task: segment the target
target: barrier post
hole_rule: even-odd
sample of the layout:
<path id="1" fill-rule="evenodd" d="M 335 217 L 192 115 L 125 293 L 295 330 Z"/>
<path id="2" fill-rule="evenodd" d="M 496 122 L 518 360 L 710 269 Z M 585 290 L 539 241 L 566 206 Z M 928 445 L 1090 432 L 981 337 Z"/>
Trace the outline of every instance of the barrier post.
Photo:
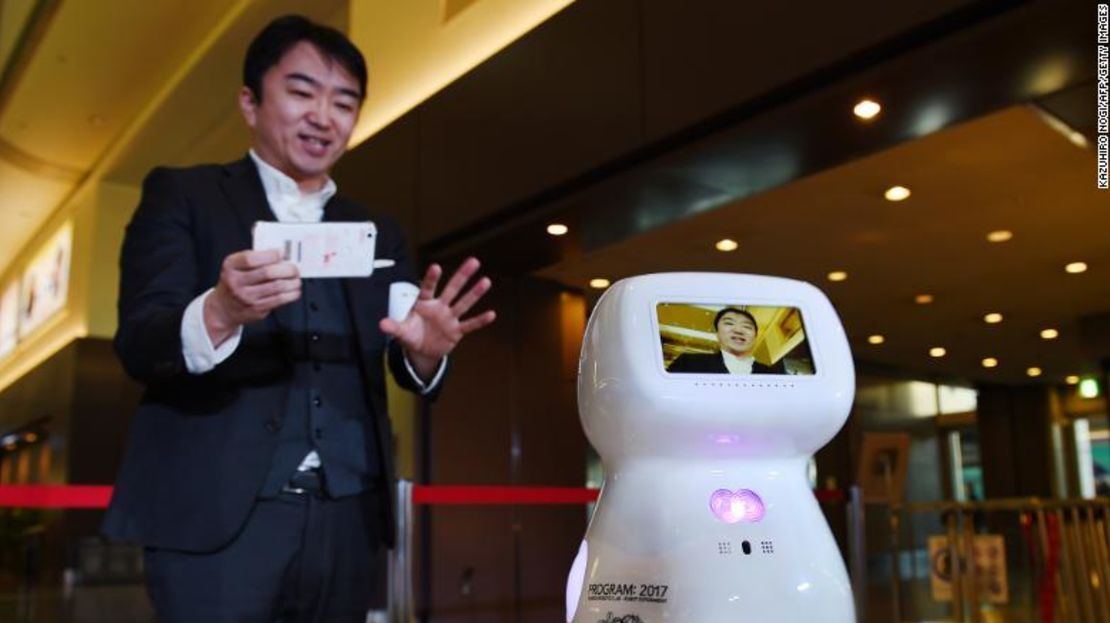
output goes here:
<path id="1" fill-rule="evenodd" d="M 902 603 L 901 592 L 902 588 L 901 565 L 901 530 L 902 508 L 898 502 L 886 507 L 889 519 L 890 531 L 891 561 L 891 600 L 894 616 L 894 622 L 902 621 Z"/>
<path id="2" fill-rule="evenodd" d="M 1101 611 L 1100 617 L 1104 620 L 1110 618 L 1110 600 L 1107 593 L 1107 581 L 1110 580 L 1107 576 L 1106 570 L 1110 563 L 1106 556 L 1105 542 L 1100 535 L 1098 513 L 1098 509 L 1093 503 L 1084 509 L 1085 513 L 1085 526 L 1087 538 L 1092 548 L 1092 558 L 1097 585 L 1095 595 Z"/>
<path id="3" fill-rule="evenodd" d="M 949 554 L 951 578 L 950 583 L 952 595 L 953 620 L 959 623 L 963 623 L 967 620 L 964 615 L 963 580 L 963 560 L 960 545 L 957 514 L 950 507 L 941 512 L 946 512 L 945 522 Z"/>
<path id="4" fill-rule="evenodd" d="M 413 544 L 414 540 L 412 484 L 409 480 L 398 480 L 397 485 L 396 505 L 394 510 L 396 522 L 396 542 L 388 557 L 388 597 L 390 623 L 412 623 L 414 619 L 414 598 L 412 564 Z"/>
<path id="5" fill-rule="evenodd" d="M 966 602 L 970 609 L 969 618 L 972 623 L 979 623 L 983 620 L 983 616 L 979 593 L 980 573 L 976 558 L 975 543 L 976 535 L 973 509 L 967 508 L 958 511 L 960 520 L 963 542 L 960 549 L 965 552 L 968 572 L 965 578 L 966 586 Z"/>
<path id="6" fill-rule="evenodd" d="M 854 485 L 849 488 L 849 499 L 846 508 L 848 531 L 848 542 L 850 575 L 856 612 L 857 623 L 865 623 L 867 602 L 866 597 L 867 586 L 866 567 L 866 551 L 864 523 L 865 519 L 862 492 L 858 485 Z"/>

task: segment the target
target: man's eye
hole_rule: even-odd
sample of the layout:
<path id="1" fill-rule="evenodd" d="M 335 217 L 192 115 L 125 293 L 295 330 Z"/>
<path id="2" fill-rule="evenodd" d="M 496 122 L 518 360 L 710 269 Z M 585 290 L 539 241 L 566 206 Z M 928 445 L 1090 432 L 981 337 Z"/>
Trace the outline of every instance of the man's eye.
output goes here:
<path id="1" fill-rule="evenodd" d="M 354 106 L 352 104 L 344 102 L 337 102 L 335 105 L 337 108 L 345 112 L 351 112 L 354 110 Z"/>
<path id="2" fill-rule="evenodd" d="M 290 92 L 294 95 L 298 97 L 305 98 L 310 97 L 311 94 L 306 91 L 300 90 L 293 90 Z"/>

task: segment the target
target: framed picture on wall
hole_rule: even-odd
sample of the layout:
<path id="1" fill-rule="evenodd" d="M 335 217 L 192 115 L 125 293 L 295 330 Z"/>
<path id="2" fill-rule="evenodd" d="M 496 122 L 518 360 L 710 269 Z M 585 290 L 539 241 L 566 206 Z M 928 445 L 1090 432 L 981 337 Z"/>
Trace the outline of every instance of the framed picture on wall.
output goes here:
<path id="1" fill-rule="evenodd" d="M 66 223 L 58 231 L 41 249 L 24 271 L 20 293 L 19 334 L 21 338 L 27 336 L 65 307 L 68 297 L 73 232 L 72 223 Z"/>
<path id="2" fill-rule="evenodd" d="M 19 294 L 19 284 L 18 280 L 12 280 L 0 295 L 0 359 L 4 358 L 14 350 L 17 344 L 18 338 Z"/>
<path id="3" fill-rule="evenodd" d="M 902 501 L 908 467 L 910 446 L 910 435 L 903 433 L 864 433 L 862 449 L 859 455 L 860 459 L 857 469 L 857 483 L 861 489 L 865 503 L 887 504 Z"/>

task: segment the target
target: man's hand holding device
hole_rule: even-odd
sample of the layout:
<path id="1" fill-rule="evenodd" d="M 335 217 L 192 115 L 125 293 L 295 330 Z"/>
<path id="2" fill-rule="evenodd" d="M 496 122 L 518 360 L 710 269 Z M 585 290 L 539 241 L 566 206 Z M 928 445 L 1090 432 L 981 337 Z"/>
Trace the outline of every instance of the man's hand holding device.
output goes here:
<path id="1" fill-rule="evenodd" d="M 368 277 L 377 269 L 393 267 L 395 260 L 375 258 L 376 227 L 370 222 L 346 223 L 292 223 L 258 222 L 254 228 L 254 250 L 232 254 L 225 260 L 219 283 L 205 305 L 205 321 L 214 346 L 228 338 L 239 325 L 265 318 L 271 310 L 300 298 L 301 278 L 351 278 Z M 432 378 L 445 355 L 449 354 L 464 336 L 493 322 L 497 314 L 491 310 L 466 319 L 462 318 L 492 286 L 489 277 L 482 277 L 467 289 L 467 284 L 476 274 L 480 266 L 478 259 L 468 258 L 452 276 L 437 297 L 436 292 L 443 270 L 437 263 L 429 267 L 419 287 L 405 282 L 395 282 L 390 289 L 389 317 L 382 319 L 379 328 L 403 346 L 417 374 L 425 379 Z"/>
<path id="2" fill-rule="evenodd" d="M 219 282 L 204 302 L 204 320 L 212 345 L 218 346 L 234 334 L 238 327 L 248 323 L 264 319 L 273 309 L 299 299 L 301 295 L 301 279 L 297 266 L 283 259 L 279 250 L 241 251 L 227 256 L 222 265 Z"/>

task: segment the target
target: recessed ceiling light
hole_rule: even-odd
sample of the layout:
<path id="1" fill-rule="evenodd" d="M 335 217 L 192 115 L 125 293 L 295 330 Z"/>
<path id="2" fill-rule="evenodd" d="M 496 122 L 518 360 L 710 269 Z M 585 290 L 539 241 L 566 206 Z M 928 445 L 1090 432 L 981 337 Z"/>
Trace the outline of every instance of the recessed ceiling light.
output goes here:
<path id="1" fill-rule="evenodd" d="M 881 110 L 881 105 L 878 103 L 870 99 L 863 99 L 856 104 L 853 109 L 854 114 L 858 117 L 865 120 L 869 120 L 878 115 Z"/>
<path id="2" fill-rule="evenodd" d="M 885 343 L 885 337 L 880 334 L 870 335 L 867 339 L 869 344 L 875 345 L 879 345 Z"/>
<path id="3" fill-rule="evenodd" d="M 1077 375 L 1069 375 L 1065 378 L 1065 382 L 1069 385 L 1077 385 L 1080 381 L 1080 377 Z"/>
<path id="4" fill-rule="evenodd" d="M 993 357 L 988 357 L 981 360 L 981 365 L 985 368 L 994 368 L 998 366 L 998 360 Z"/>
<path id="5" fill-rule="evenodd" d="M 566 234 L 569 230 L 567 226 L 563 224 L 558 223 L 554 223 L 548 225 L 546 229 L 547 233 L 554 236 L 561 236 Z"/>
<path id="6" fill-rule="evenodd" d="M 1078 392 L 1081 397 L 1086 398 L 1097 398 L 1100 394 L 1100 388 L 1097 380 L 1093 378 L 1086 378 L 1081 380 L 1078 386 Z"/>
<path id="7" fill-rule="evenodd" d="M 829 281 L 838 282 L 846 280 L 848 278 L 848 274 L 844 271 L 833 271 L 828 273 L 827 277 Z"/>
<path id="8" fill-rule="evenodd" d="M 1046 340 L 1051 340 L 1057 338 L 1059 334 L 1058 330 L 1051 328 L 1046 328 L 1040 332 L 1040 337 Z"/>
<path id="9" fill-rule="evenodd" d="M 934 300 L 934 296 L 930 294 L 920 294 L 915 296 L 914 301 L 916 304 L 923 305 L 931 304 Z"/>
<path id="10" fill-rule="evenodd" d="M 1030 377 L 1040 377 L 1043 371 L 1038 367 L 1031 367 L 1026 370 L 1026 374 Z"/>
<path id="11" fill-rule="evenodd" d="M 595 278 L 590 280 L 589 284 L 591 288 L 598 289 L 604 289 L 610 286 L 610 282 L 608 279 L 600 278 Z"/>
<path id="12" fill-rule="evenodd" d="M 987 241 L 996 243 L 1008 241 L 1012 239 L 1013 233 L 1008 230 L 997 230 L 987 233 Z"/>
<path id="13" fill-rule="evenodd" d="M 38 435 L 33 432 L 28 432 L 24 434 L 24 441 L 28 443 L 33 443 L 38 440 Z"/>
<path id="14" fill-rule="evenodd" d="M 897 202 L 902 201 L 909 197 L 911 193 L 909 189 L 903 186 L 898 185 L 890 188 L 885 191 L 884 196 L 888 201 Z"/>
<path id="15" fill-rule="evenodd" d="M 729 252 L 734 251 L 739 247 L 738 243 L 734 240 L 725 238 L 719 241 L 715 245 L 716 249 L 723 252 Z"/>
<path id="16" fill-rule="evenodd" d="M 1066 272 L 1073 274 L 1084 273 L 1088 268 L 1086 262 L 1073 262 L 1066 265 L 1065 268 Z"/>
<path id="17" fill-rule="evenodd" d="M 942 347 L 934 347 L 929 349 L 929 356 L 936 358 L 944 357 L 946 354 L 946 349 Z"/>
<path id="18" fill-rule="evenodd" d="M 994 324 L 1001 323 L 1003 319 L 1002 313 L 992 312 L 994 313 L 989 313 L 984 316 L 984 321 L 989 324 Z"/>

